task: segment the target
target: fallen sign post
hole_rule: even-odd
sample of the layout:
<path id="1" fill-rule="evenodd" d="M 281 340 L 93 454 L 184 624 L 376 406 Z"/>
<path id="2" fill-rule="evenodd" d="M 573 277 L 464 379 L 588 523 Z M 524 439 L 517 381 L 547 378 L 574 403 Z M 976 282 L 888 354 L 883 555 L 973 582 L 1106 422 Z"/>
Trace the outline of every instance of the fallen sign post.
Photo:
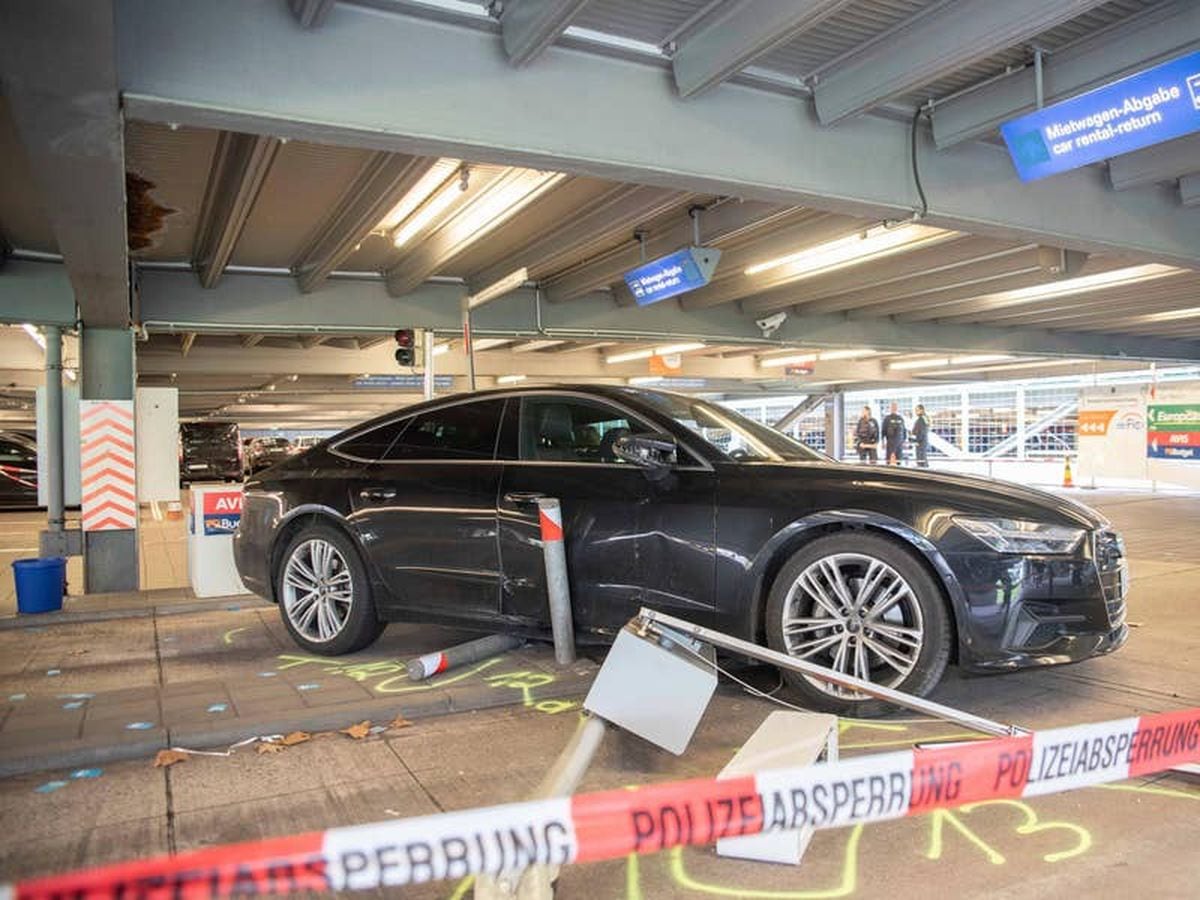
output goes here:
<path id="1" fill-rule="evenodd" d="M 850 758 L 819 765 L 761 771 L 726 779 L 699 779 L 524 802 L 360 825 L 200 850 L 0 886 L 0 898 L 217 897 L 333 890 L 366 890 L 484 874 L 513 874 L 535 865 L 558 865 L 614 859 L 732 837 L 884 821 L 988 800 L 1049 794 L 1155 773 L 1180 764 L 1200 762 L 1200 708 L 1047 730 L 1018 736 Z"/>
<path id="2" fill-rule="evenodd" d="M 449 647 L 443 650 L 423 655 L 406 663 L 405 666 L 410 680 L 420 681 L 455 668 L 493 656 L 521 646 L 525 641 L 521 638 L 513 635 L 501 634 L 494 634 Z"/>

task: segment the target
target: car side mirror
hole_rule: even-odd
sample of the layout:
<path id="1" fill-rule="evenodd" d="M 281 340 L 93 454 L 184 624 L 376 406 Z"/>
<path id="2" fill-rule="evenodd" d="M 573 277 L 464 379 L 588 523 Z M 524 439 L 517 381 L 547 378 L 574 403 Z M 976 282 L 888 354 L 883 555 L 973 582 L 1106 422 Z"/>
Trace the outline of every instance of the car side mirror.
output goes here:
<path id="1" fill-rule="evenodd" d="M 665 433 L 625 434 L 614 442 L 612 449 L 613 455 L 619 459 L 646 470 L 647 475 L 652 478 L 661 477 L 669 472 L 676 459 L 677 447 L 674 437 Z"/>

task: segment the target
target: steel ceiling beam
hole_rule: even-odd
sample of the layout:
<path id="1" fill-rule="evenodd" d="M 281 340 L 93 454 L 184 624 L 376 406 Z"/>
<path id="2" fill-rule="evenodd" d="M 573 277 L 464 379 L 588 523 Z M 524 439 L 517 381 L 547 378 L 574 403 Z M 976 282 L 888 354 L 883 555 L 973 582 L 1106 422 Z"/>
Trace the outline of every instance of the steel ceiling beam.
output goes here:
<path id="1" fill-rule="evenodd" d="M 847 6 L 852 0 L 737 0 L 719 6 L 679 42 L 672 59 L 675 83 L 681 96 L 690 97 L 721 83 L 769 52 L 789 42 Z"/>
<path id="2" fill-rule="evenodd" d="M 106 0 L 80 4 L 66 0 L 17 0 L 0 4 L 0 84 L 29 163 L 41 204 L 51 223 L 85 324 L 98 327 L 125 327 L 130 318 L 123 124 L 119 105 L 113 3 Z"/>
<path id="3" fill-rule="evenodd" d="M 1108 164 L 1109 178 L 1114 189 L 1123 190 L 1174 180 L 1196 171 L 1200 164 L 1200 134 L 1193 134 L 1111 158 Z"/>
<path id="4" fill-rule="evenodd" d="M 394 296 L 400 296 L 419 287 L 423 282 L 489 234 L 531 202 L 558 183 L 561 176 L 530 170 L 510 169 L 489 180 L 479 188 L 480 173 L 471 173 L 469 186 L 463 193 L 468 199 L 424 238 L 417 238 L 411 248 L 385 275 L 388 293 Z"/>
<path id="5" fill-rule="evenodd" d="M 752 319 L 729 305 L 688 313 L 667 302 L 641 308 L 635 317 L 614 305 L 606 293 L 593 294 L 570 303 L 536 305 L 535 292 L 523 288 L 476 309 L 473 323 L 477 336 L 515 336 L 530 339 L 585 340 L 626 340 L 651 344 L 700 339 L 713 344 L 745 343 L 766 350 L 784 350 L 800 344 L 816 347 L 844 347 L 848 340 L 880 350 L 988 352 L 1061 356 L 1128 357 L 1200 360 L 1200 343 L 1102 335 L 982 326 L 899 322 L 888 318 L 862 319 L 849 328 L 843 315 L 791 315 L 768 341 Z M 212 290 L 203 289 L 186 271 L 148 270 L 140 275 L 140 306 L 147 328 L 162 330 L 235 333 L 272 330 L 286 335 L 315 331 L 339 334 L 389 333 L 400 325 L 434 329 L 448 336 L 461 330 L 459 302 L 466 292 L 461 285 L 429 283 L 401 298 L 383 302 L 386 294 L 378 282 L 332 280 L 320 293 L 302 294 L 292 279 L 281 276 L 229 274 Z M 235 343 L 228 350 L 253 365 L 259 351 L 249 355 Z M 390 355 L 389 347 L 370 350 Z"/>
<path id="6" fill-rule="evenodd" d="M 997 279 L 1036 272 L 1046 277 L 1058 271 L 1062 254 L 1057 249 L 1032 246 L 1006 247 L 984 252 L 963 261 L 948 262 L 919 271 L 913 275 L 887 278 L 871 285 L 811 301 L 799 301 L 806 312 L 816 313 L 839 312 L 876 306 L 907 298 L 927 298 L 955 288 L 974 286 L 981 292 L 992 289 L 985 286 Z"/>
<path id="7" fill-rule="evenodd" d="M 207 288 L 214 287 L 229 262 L 281 144 L 279 138 L 225 131 L 218 137 L 197 228 L 192 261 L 201 283 Z"/>
<path id="8" fill-rule="evenodd" d="M 75 297 L 67 270 L 63 264 L 33 262 L 11 258 L 0 275 L 0 323 L 15 324 L 30 323 L 73 327 L 77 320 Z"/>
<path id="9" fill-rule="evenodd" d="M 821 124 L 832 124 L 909 93 L 978 60 L 1022 43 L 1101 4 L 1102 0 L 990 0 L 958 0 L 952 3 L 936 3 L 847 55 L 822 72 L 814 88 L 815 107 Z"/>
<path id="10" fill-rule="evenodd" d="M 984 294 L 1030 287 L 1047 282 L 1048 277 L 1046 272 L 1041 269 L 1020 274 L 1003 276 L 945 288 L 937 291 L 919 294 L 865 307 L 850 309 L 845 312 L 848 319 L 854 320 L 884 317 L 922 309 L 935 305 L 946 304 L 978 297 Z"/>
<path id="11" fill-rule="evenodd" d="M 738 84 L 693 104 L 681 102 L 657 65 L 553 46 L 535 68 L 511 68 L 488 31 L 343 3 L 337 10 L 337 27 L 322 31 L 319 54 L 282 4 L 213 0 L 117 0 L 120 86 L 126 115 L 136 119 L 247 131 L 377 150 L 470 159 L 491 164 L 518 165 L 795 206 L 811 206 L 871 219 L 908 217 L 916 204 L 908 155 L 909 123 L 880 116 L 862 117 L 847 127 L 828 130 L 798 108 L 795 96 Z M 1127 252 L 1182 265 L 1200 265 L 1200 220 L 1159 192 L 1110 192 L 1102 176 L 1087 167 L 1029 185 L 1020 183 L 1004 148 L 978 142 L 936 156 L 927 134 L 918 139 L 924 185 L 931 204 L 926 223 L 1021 242 L 1037 242 L 1092 252 Z M 396 101 L 397 85 L 437 86 L 407 92 L 403 104 Z M 603 98 L 580 114 L 581 98 Z M 354 91 L 330 91 L 330 84 L 353 84 Z"/>
<path id="12" fill-rule="evenodd" d="M 1185 206 L 1200 206 L 1200 173 L 1183 176 L 1179 182 L 1179 194 L 1181 204 Z"/>
<path id="13" fill-rule="evenodd" d="M 1007 325 L 1035 325 L 1039 327 L 1057 327 L 1063 321 L 1096 316 L 1111 324 L 1111 330 L 1120 331 L 1119 321 L 1146 313 L 1198 305 L 1196 298 L 1200 279 L 1182 275 L 1136 285 L 1000 308 L 992 312 L 978 310 L 970 314 L 942 317 L 938 321 L 979 321 Z"/>
<path id="14" fill-rule="evenodd" d="M 624 273 L 643 263 L 642 246 L 630 236 L 630 240 L 622 246 L 542 280 L 542 289 L 547 300 L 554 303 L 573 299 L 620 281 Z M 796 210 L 769 203 L 729 200 L 702 214 L 701 221 L 701 238 L 704 245 L 721 247 L 762 229 L 771 228 L 796 214 Z M 692 224 L 689 218 L 680 215 L 679 221 L 646 236 L 645 257 L 651 259 L 673 252 L 690 243 L 692 239 Z"/>
<path id="15" fill-rule="evenodd" d="M 298 23 L 304 28 L 315 28 L 320 26 L 334 6 L 337 0 L 288 0 L 289 6 Z"/>
<path id="16" fill-rule="evenodd" d="M 437 157 L 412 157 L 381 152 L 371 155 L 313 240 L 291 266 L 302 292 L 315 290 L 336 269 L 379 224 L 387 214 L 437 162 Z"/>
<path id="17" fill-rule="evenodd" d="M 614 238 L 632 233 L 636 226 L 653 219 L 685 203 L 691 195 L 672 190 L 634 185 L 617 185 L 606 190 L 603 194 L 571 216 L 568 221 L 555 224 L 554 228 L 536 236 L 522 247 L 505 255 L 503 260 L 473 275 L 470 280 L 472 292 L 478 291 L 500 280 L 517 269 L 526 267 L 534 279 L 546 273 L 566 268 L 568 259 L 590 246 L 611 243 Z"/>
<path id="18" fill-rule="evenodd" d="M 1193 0 L 1176 0 L 1157 5 L 1086 37 L 1048 56 L 1043 67 L 1044 94 L 1047 104 L 1060 101 L 1200 47 L 1200 5 Z M 933 136 L 939 149 L 986 136 L 1003 122 L 1036 109 L 1035 74 L 1031 66 L 936 105 L 932 118 Z M 994 4 L 1007 9 L 1009 4 Z"/>
<path id="19" fill-rule="evenodd" d="M 514 66 L 523 66 L 531 62 L 558 39 L 586 4 L 587 0 L 505 0 L 500 18 L 502 43 L 510 63 Z"/>

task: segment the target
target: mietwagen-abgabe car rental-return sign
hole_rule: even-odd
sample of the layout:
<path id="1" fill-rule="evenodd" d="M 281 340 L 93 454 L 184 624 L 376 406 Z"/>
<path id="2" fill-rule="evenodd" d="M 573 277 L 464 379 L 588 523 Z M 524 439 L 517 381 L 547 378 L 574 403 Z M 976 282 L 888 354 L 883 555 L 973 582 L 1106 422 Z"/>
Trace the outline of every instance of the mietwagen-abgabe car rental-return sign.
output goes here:
<path id="1" fill-rule="evenodd" d="M 1147 409 L 1147 457 L 1152 458 L 1200 461 L 1200 404 L 1150 404 Z"/>
<path id="2" fill-rule="evenodd" d="M 1002 124 L 1001 131 L 1021 181 L 1033 181 L 1172 139 L 1200 130 L 1200 50 Z"/>

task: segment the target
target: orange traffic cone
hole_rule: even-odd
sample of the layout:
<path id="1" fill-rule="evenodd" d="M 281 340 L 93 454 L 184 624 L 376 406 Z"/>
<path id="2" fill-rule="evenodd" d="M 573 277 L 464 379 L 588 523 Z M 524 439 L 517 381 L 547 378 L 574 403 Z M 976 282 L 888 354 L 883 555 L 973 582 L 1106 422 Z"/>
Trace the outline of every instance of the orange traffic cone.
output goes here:
<path id="1" fill-rule="evenodd" d="M 1063 480 L 1062 486 L 1065 488 L 1073 488 L 1074 486 L 1071 467 L 1071 461 L 1068 456 L 1065 461 Z"/>

